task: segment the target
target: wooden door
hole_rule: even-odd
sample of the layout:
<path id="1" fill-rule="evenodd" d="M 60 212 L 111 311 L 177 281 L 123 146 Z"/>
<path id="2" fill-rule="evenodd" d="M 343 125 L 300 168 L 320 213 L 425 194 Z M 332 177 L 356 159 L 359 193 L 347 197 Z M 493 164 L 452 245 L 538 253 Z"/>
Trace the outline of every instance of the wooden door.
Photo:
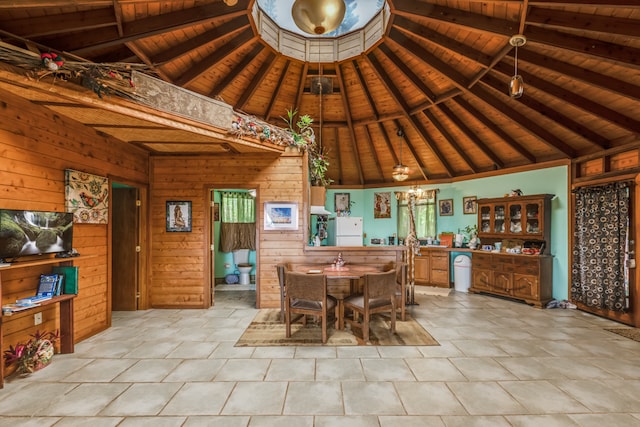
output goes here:
<path id="1" fill-rule="evenodd" d="M 132 311 L 138 309 L 138 298 L 139 288 L 138 265 L 139 260 L 138 249 L 139 224 L 138 213 L 138 190 L 134 188 L 113 188 L 111 202 L 112 200 L 112 311 Z"/>

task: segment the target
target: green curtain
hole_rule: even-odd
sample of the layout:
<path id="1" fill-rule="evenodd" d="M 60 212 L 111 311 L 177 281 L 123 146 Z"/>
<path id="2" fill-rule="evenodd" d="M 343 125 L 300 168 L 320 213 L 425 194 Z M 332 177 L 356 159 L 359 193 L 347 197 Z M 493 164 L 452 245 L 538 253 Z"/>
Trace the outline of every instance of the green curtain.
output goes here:
<path id="1" fill-rule="evenodd" d="M 246 249 L 255 250 L 256 231 L 255 220 L 256 216 L 255 209 L 255 199 L 249 192 L 236 192 L 226 191 L 221 193 L 221 218 L 220 241 L 220 250 L 223 252 L 230 252 L 240 249 Z"/>
<path id="2" fill-rule="evenodd" d="M 436 207 L 435 192 L 430 191 L 424 196 L 416 199 L 415 211 L 414 218 L 415 216 L 416 237 L 420 238 L 429 237 L 436 238 Z M 405 240 L 409 233 L 409 224 L 408 203 L 406 199 L 402 198 L 398 203 L 398 238 Z"/>

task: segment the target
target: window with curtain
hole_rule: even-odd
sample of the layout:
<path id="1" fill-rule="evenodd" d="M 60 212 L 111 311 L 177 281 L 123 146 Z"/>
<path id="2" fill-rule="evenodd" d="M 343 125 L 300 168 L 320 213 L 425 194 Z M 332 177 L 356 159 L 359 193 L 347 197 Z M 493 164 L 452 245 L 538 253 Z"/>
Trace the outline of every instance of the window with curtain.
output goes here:
<path id="1" fill-rule="evenodd" d="M 416 199 L 415 214 L 416 237 L 420 238 L 425 237 L 436 237 L 436 208 L 435 191 L 432 190 L 424 192 Z M 398 239 L 406 239 L 409 233 L 409 224 L 408 201 L 403 192 L 403 196 L 398 199 Z"/>
<path id="2" fill-rule="evenodd" d="M 220 237 L 220 243 L 219 247 L 222 252 L 232 252 L 239 249 L 244 249 L 255 250 L 256 231 L 255 220 L 256 216 L 255 209 L 255 198 L 248 192 L 223 191 L 221 195 L 221 207 L 220 218 L 221 222 Z"/>

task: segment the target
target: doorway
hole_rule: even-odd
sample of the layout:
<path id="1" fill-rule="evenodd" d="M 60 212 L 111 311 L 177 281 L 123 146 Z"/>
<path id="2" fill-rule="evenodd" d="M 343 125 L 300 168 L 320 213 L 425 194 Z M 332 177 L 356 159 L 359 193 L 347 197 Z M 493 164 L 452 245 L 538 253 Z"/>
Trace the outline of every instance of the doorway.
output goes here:
<path id="1" fill-rule="evenodd" d="M 240 298 L 244 300 L 252 300 L 255 306 L 258 296 L 258 273 L 259 269 L 257 256 L 258 228 L 255 222 L 256 216 L 254 212 L 254 229 L 250 231 L 255 234 L 251 245 L 253 249 L 249 251 L 247 263 L 253 266 L 247 280 L 246 267 L 242 273 L 236 264 L 236 256 L 228 249 L 229 243 L 228 238 L 224 244 L 221 243 L 221 232 L 224 215 L 223 210 L 223 194 L 235 193 L 240 197 L 251 197 L 253 201 L 253 209 L 256 210 L 256 190 L 241 188 L 225 189 L 210 190 L 211 211 L 210 216 L 210 237 L 211 257 L 210 261 L 211 305 L 214 305 L 216 292 L 224 292 L 228 298 L 227 292 L 234 292 L 233 298 Z M 239 230 L 237 239 L 233 239 L 234 243 L 244 242 L 243 248 L 247 246 L 248 233 Z M 246 224 L 227 224 L 226 232 L 228 237 L 229 229 L 237 226 L 241 228 Z M 239 206 L 235 205 L 231 208 L 235 213 Z M 245 274 L 244 279 L 241 275 Z"/>
<path id="2" fill-rule="evenodd" d="M 141 264 L 140 260 L 141 242 L 141 211 L 141 192 L 139 188 L 128 185 L 112 182 L 111 213 L 111 264 L 111 311 L 133 311 L 142 308 L 140 298 L 141 293 L 140 278 Z"/>

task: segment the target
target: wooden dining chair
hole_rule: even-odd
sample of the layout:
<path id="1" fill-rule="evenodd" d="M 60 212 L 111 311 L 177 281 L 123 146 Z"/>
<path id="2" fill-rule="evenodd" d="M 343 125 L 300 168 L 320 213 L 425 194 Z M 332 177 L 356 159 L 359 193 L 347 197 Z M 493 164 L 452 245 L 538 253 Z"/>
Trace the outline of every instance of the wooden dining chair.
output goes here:
<path id="1" fill-rule="evenodd" d="M 399 263 L 395 269 L 396 273 L 396 308 L 399 308 L 401 321 L 406 321 L 406 308 L 407 290 L 406 286 L 407 276 L 407 263 L 401 262 L 403 263 Z"/>
<path id="2" fill-rule="evenodd" d="M 285 291 L 286 282 L 285 284 L 286 276 L 285 278 L 286 273 L 289 269 L 289 265 L 286 263 L 280 263 L 276 265 L 276 266 L 279 283 L 280 291 L 280 321 L 283 322 L 285 321 L 285 298 L 286 290 Z"/>
<path id="3" fill-rule="evenodd" d="M 286 271 L 285 290 L 285 312 L 286 334 L 287 338 L 291 337 L 292 314 L 301 314 L 303 324 L 306 324 L 306 315 L 313 315 L 320 319 L 322 330 L 322 343 L 327 343 L 327 327 L 329 315 L 336 316 L 336 312 L 337 302 L 335 298 L 327 294 L 327 280 L 325 275 L 321 274 L 315 274 L 299 273 L 291 271 Z"/>
<path id="4" fill-rule="evenodd" d="M 395 269 L 380 273 L 368 273 L 364 277 L 363 293 L 350 296 L 344 300 L 344 309 L 352 312 L 352 319 L 343 319 L 351 325 L 356 325 L 362 329 L 363 341 L 369 342 L 369 326 L 372 314 L 386 312 L 390 312 L 391 333 L 395 333 L 396 313 L 396 290 L 397 284 L 396 279 L 397 273 Z M 359 320 L 361 314 L 363 320 Z"/>

